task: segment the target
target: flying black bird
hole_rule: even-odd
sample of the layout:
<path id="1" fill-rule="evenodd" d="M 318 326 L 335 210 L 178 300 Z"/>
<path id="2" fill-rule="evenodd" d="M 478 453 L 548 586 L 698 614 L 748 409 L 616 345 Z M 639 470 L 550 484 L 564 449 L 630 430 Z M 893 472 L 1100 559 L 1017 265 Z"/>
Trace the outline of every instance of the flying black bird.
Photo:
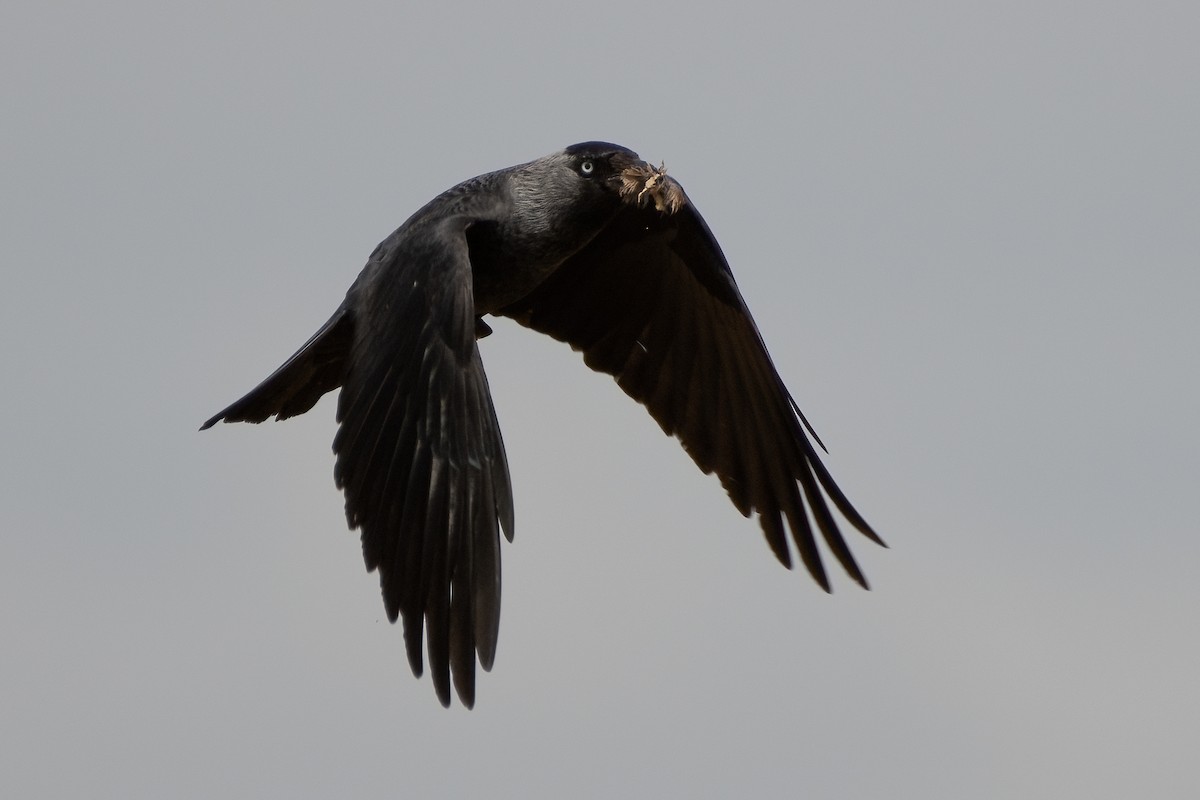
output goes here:
<path id="1" fill-rule="evenodd" d="M 391 622 L 402 616 L 408 658 L 415 676 L 423 672 L 422 629 L 436 693 L 449 706 L 451 674 L 462 704 L 474 705 L 476 657 L 486 671 L 494 661 L 500 610 L 500 531 L 513 540 L 513 503 L 505 452 L 476 341 L 491 332 L 482 316 L 499 314 L 572 345 L 590 368 L 613 375 L 621 389 L 645 406 L 667 434 L 676 436 L 702 471 L 716 475 L 743 516 L 756 512 L 766 539 L 779 561 L 792 568 L 784 520 L 804 566 L 827 592 L 830 586 L 815 543 L 814 528 L 852 579 L 868 586 L 838 529 L 829 502 L 862 534 L 884 544 L 836 485 L 811 443 L 821 444 L 776 371 L 719 246 L 678 182 L 622 146 L 587 141 L 531 162 L 470 179 L 428 202 L 376 248 L 336 312 L 306 344 L 254 390 L 204 423 L 283 419 L 308 411 L 323 394 L 338 388 L 335 481 L 345 494 L 348 525 L 361 531 L 366 568 L 379 571 L 384 603 Z"/>

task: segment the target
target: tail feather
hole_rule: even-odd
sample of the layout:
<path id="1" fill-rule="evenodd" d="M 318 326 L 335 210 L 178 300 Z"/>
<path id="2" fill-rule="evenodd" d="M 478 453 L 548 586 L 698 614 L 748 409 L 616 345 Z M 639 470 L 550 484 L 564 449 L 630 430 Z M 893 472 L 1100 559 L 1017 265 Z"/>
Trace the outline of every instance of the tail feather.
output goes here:
<path id="1" fill-rule="evenodd" d="M 342 385 L 353 340 L 354 327 L 350 312 L 343 306 L 301 348 L 273 373 L 250 392 L 205 422 L 199 430 L 208 429 L 218 422 L 262 422 L 273 415 L 280 420 L 303 413 L 312 408 L 320 397 Z"/>

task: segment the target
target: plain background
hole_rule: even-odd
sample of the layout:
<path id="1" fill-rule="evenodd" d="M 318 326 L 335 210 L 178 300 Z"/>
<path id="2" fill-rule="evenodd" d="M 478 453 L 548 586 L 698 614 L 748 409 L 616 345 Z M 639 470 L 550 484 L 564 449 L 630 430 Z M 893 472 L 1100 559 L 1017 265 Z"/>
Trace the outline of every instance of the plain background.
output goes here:
<path id="1" fill-rule="evenodd" d="M 0 10 L 0 355 L 4 379 L 0 492 L 0 792 L 9 797 L 509 796 L 514 797 L 1196 797 L 1200 723 L 1196 498 L 1200 464 L 1200 156 L 1200 15 L 1194 2 L 636 3 L 466 5 L 231 3 L 9 3 Z M 874 589 L 864 593 L 838 573 L 832 597 L 775 563 L 760 534 L 640 408 L 564 346 L 502 320 L 482 346 L 516 487 L 517 542 L 504 548 L 504 610 L 498 658 L 473 712 L 439 707 L 428 679 L 413 680 L 332 482 L 333 399 L 290 422 L 195 429 L 273 370 L 328 317 L 376 243 L 426 200 L 460 180 L 590 139 L 617 141 L 670 168 L 718 235 L 782 374 L 830 449 L 829 468 L 892 547 L 851 540 Z"/>

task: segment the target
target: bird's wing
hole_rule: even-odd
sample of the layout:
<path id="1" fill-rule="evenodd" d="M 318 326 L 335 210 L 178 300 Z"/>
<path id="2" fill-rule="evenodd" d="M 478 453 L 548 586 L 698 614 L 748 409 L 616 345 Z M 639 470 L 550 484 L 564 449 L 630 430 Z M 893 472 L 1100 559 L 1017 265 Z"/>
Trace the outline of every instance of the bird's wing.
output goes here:
<path id="1" fill-rule="evenodd" d="M 304 345 L 273 373 L 247 394 L 206 421 L 199 430 L 207 430 L 219 421 L 261 423 L 274 414 L 279 421 L 310 410 L 323 395 L 341 385 L 346 360 L 353 338 L 353 317 L 343 305 Z"/>
<path id="2" fill-rule="evenodd" d="M 426 633 L 430 670 L 440 702 L 449 706 L 451 673 L 461 701 L 469 707 L 474 702 L 475 658 L 488 670 L 494 660 L 500 609 L 499 527 L 511 539 L 513 528 L 512 497 L 503 443 L 477 346 L 471 272 L 465 232 L 473 220 L 468 216 L 449 216 L 399 231 L 379 247 L 350 294 L 355 314 L 355 337 L 336 414 L 340 425 L 334 444 L 337 485 L 345 490 L 348 523 L 361 531 L 366 567 L 379 570 L 384 603 L 391 621 L 401 615 L 409 661 L 416 676 L 422 674 L 422 626 Z"/>
<path id="3" fill-rule="evenodd" d="M 816 581 L 828 591 L 830 587 L 815 542 L 812 522 L 844 569 L 860 584 L 867 585 L 839 530 L 826 498 L 865 536 L 884 544 L 841 492 L 819 458 L 802 425 L 807 425 L 775 368 L 717 242 L 689 201 L 673 214 L 660 213 L 652 206 L 626 205 L 611 224 L 528 296 L 500 312 L 574 346 L 590 368 L 613 375 L 621 389 L 646 407 L 667 434 L 676 436 L 704 473 L 716 472 L 736 507 L 746 516 L 757 511 L 766 539 L 779 560 L 790 568 L 791 560 L 781 517 L 786 520 L 800 557 Z"/>

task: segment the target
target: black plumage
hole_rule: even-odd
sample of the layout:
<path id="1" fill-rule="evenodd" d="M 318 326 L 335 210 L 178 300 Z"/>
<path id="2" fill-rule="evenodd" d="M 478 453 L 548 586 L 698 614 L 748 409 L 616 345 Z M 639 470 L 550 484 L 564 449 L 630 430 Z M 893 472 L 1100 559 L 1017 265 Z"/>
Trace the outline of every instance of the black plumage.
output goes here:
<path id="1" fill-rule="evenodd" d="M 420 676 L 426 656 L 441 703 L 449 705 L 451 679 L 463 704 L 473 706 L 476 659 L 487 670 L 494 661 L 500 610 L 500 532 L 513 539 L 513 502 L 505 451 L 475 339 L 490 332 L 482 315 L 503 315 L 572 345 L 590 368 L 613 375 L 621 389 L 647 408 L 667 434 L 676 436 L 703 472 L 716 473 L 739 512 L 757 513 L 770 548 L 784 565 L 792 565 L 786 530 L 813 579 L 829 591 L 813 528 L 851 577 L 866 588 L 866 581 L 842 537 L 829 504 L 869 539 L 883 543 L 832 480 L 813 447 L 817 439 L 777 373 L 715 238 L 678 183 L 620 146 L 589 141 L 522 165 L 470 179 L 432 200 L 378 246 L 335 314 L 299 351 L 254 390 L 204 423 L 283 419 L 309 410 L 323 394 L 338 387 L 335 481 L 345 494 L 348 524 L 361 531 L 366 567 L 378 571 L 388 618 L 402 618 L 410 666 Z"/>

